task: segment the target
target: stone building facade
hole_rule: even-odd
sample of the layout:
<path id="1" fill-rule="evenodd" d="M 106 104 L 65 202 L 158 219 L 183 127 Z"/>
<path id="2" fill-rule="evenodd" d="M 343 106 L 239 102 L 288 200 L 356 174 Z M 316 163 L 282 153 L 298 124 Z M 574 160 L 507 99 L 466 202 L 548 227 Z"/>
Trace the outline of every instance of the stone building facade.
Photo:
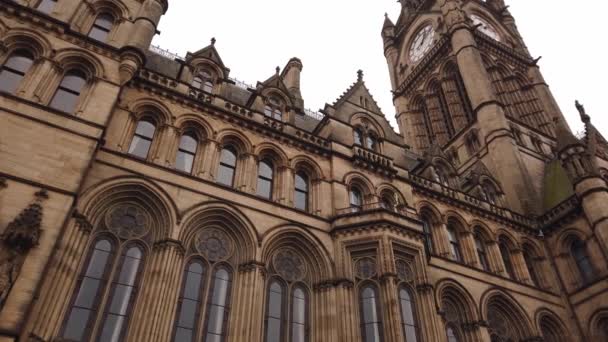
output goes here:
<path id="1" fill-rule="evenodd" d="M 166 0 L 0 0 L 0 341 L 114 341 L 391 342 L 608 341 L 608 144 L 581 105 L 576 104 L 586 128 L 585 136 L 573 136 L 503 0 L 401 0 L 402 12 L 396 24 L 387 18 L 381 32 L 390 73 L 400 134 L 394 131 L 366 87 L 363 72 L 337 100 L 317 114 L 305 109 L 300 89 L 301 60 L 295 58 L 252 87 L 233 80 L 214 43 L 182 58 L 149 48 L 160 19 L 169 8 Z"/>

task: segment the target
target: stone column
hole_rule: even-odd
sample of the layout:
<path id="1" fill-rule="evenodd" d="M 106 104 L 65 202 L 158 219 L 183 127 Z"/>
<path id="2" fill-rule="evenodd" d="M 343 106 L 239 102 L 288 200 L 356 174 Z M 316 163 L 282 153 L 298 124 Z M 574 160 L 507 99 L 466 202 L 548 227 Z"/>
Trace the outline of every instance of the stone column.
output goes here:
<path id="1" fill-rule="evenodd" d="M 598 176 L 584 179 L 574 186 L 576 193 L 579 197 L 585 214 L 602 250 L 604 257 L 608 256 L 608 206 L 605 204 L 608 203 L 608 187 L 606 182 Z"/>
<path id="2" fill-rule="evenodd" d="M 461 250 L 465 264 L 469 266 L 475 267 L 479 267 L 480 265 L 479 259 L 476 250 L 473 233 L 470 231 L 465 231 L 460 234 Z"/>
<path id="3" fill-rule="evenodd" d="M 337 293 L 337 289 L 330 280 L 320 284 L 315 287 L 311 301 L 311 305 L 312 313 L 310 317 L 312 321 L 311 327 L 310 338 L 311 341 L 319 341 L 338 342 L 339 327 L 336 323 L 338 318 L 338 311 L 336 295 Z"/>
<path id="4" fill-rule="evenodd" d="M 513 265 L 515 276 L 519 281 L 529 284 L 532 284 L 531 279 L 523 254 L 523 250 L 520 248 L 516 248 L 511 251 L 511 258 Z"/>
<path id="5" fill-rule="evenodd" d="M 337 305 L 337 322 L 334 323 L 338 326 L 338 333 L 339 337 L 338 341 L 356 341 L 360 340 L 361 336 L 359 323 L 357 320 L 359 310 L 358 299 L 355 293 L 354 284 L 351 280 L 343 279 L 338 282 L 336 289 Z"/>
<path id="6" fill-rule="evenodd" d="M 233 292 L 231 313 L 229 319 L 231 323 L 229 327 L 229 335 L 228 342 L 238 342 L 242 341 L 261 342 L 263 337 L 264 313 L 265 284 L 266 272 L 264 265 L 256 261 L 252 261 L 241 265 L 239 268 L 238 278 L 235 279 Z"/>
<path id="7" fill-rule="evenodd" d="M 430 283 L 421 283 L 416 286 L 416 291 L 417 295 L 415 303 L 416 304 L 418 323 L 420 328 L 419 331 L 422 336 L 419 336 L 419 339 L 425 341 L 442 341 L 445 337 L 445 332 L 443 327 L 438 318 L 434 296 L 433 287 Z"/>
<path id="8" fill-rule="evenodd" d="M 40 297 L 30 317 L 35 317 L 30 321 L 31 333 L 45 341 L 50 340 L 58 335 L 70 301 L 74 293 L 74 287 L 79 274 L 80 265 L 86 253 L 92 226 L 86 217 L 78 213 L 74 213 L 65 234 L 59 243 L 58 250 L 51 265 L 50 270 L 40 292 Z"/>
<path id="9" fill-rule="evenodd" d="M 170 150 L 173 142 L 176 138 L 176 129 L 172 126 L 166 124 L 161 126 L 156 134 L 155 139 L 150 152 L 152 156 L 151 161 L 156 164 L 163 166 L 168 166 L 172 165 L 174 161 L 169 161 L 168 159 L 171 153 Z"/>
<path id="10" fill-rule="evenodd" d="M 401 325 L 401 320 L 400 305 L 398 296 L 397 279 L 395 274 L 391 273 L 386 273 L 381 278 L 380 300 L 382 304 L 381 306 L 382 312 L 380 313 L 383 318 L 383 324 L 385 339 L 388 342 L 399 342 L 404 340 Z"/>
<path id="11" fill-rule="evenodd" d="M 134 310 L 128 340 L 141 341 L 165 341 L 170 340 L 170 334 L 173 326 L 180 284 L 183 272 L 184 249 L 180 241 L 170 240 L 157 242 L 145 269 L 146 276 L 143 280 L 138 300 L 138 305 Z"/>
<path id="12" fill-rule="evenodd" d="M 509 125 L 502 107 L 497 100 L 492 90 L 490 78 L 484 65 L 471 28 L 468 23 L 467 17 L 462 8 L 462 3 L 457 0 L 441 0 L 441 9 L 446 26 L 451 37 L 452 50 L 456 52 L 457 63 L 473 108 L 476 113 L 477 121 L 489 153 L 489 157 L 495 166 L 494 171 L 506 190 L 506 197 L 511 208 L 518 212 L 535 212 L 538 201 L 530 178 L 518 152 L 513 143 Z"/>
<path id="13" fill-rule="evenodd" d="M 209 139 L 204 146 L 200 166 L 196 170 L 196 174 L 200 177 L 207 180 L 215 180 L 215 173 L 217 169 L 219 158 L 219 154 L 222 152 L 217 141 Z"/>
<path id="14" fill-rule="evenodd" d="M 316 178 L 311 181 L 310 197 L 309 202 L 311 212 L 316 215 L 329 215 L 332 207 L 332 200 L 331 196 L 326 196 L 332 191 L 329 185 L 323 182 L 320 178 Z M 324 209 L 329 210 L 324 212 Z"/>
<path id="15" fill-rule="evenodd" d="M 255 188 L 251 179 L 251 175 L 257 175 L 257 169 L 256 156 L 250 153 L 243 153 L 238 156 L 237 168 L 235 178 L 235 188 L 239 190 L 244 192 L 253 193 Z"/>
<path id="16" fill-rule="evenodd" d="M 294 204 L 293 193 L 295 191 L 294 176 L 295 178 L 294 169 L 286 165 L 283 165 L 278 168 L 279 172 L 279 181 L 276 183 L 279 188 L 277 192 L 277 201 L 281 204 L 288 206 L 293 207 Z"/>
<path id="17" fill-rule="evenodd" d="M 435 252 L 442 257 L 447 258 L 451 258 L 451 254 L 450 252 L 449 245 L 448 232 L 446 223 L 442 222 L 436 228 L 432 233 L 432 235 Z"/>

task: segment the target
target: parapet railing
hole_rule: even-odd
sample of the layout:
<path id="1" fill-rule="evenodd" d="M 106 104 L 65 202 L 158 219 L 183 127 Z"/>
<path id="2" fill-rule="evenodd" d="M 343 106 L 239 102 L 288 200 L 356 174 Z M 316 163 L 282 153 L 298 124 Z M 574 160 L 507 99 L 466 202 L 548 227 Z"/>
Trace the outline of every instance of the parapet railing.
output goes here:
<path id="1" fill-rule="evenodd" d="M 176 59 L 183 60 L 185 59 L 181 56 L 166 49 L 164 49 L 158 46 L 152 45 L 149 48 L 150 51 L 154 53 L 171 59 Z"/>
<path id="2" fill-rule="evenodd" d="M 389 212 L 405 217 L 409 218 L 416 219 L 416 215 L 412 212 L 410 212 L 406 206 L 402 205 L 393 206 L 393 207 L 381 202 L 375 202 L 373 203 L 367 203 L 360 206 L 353 206 L 336 210 L 336 215 L 339 216 L 355 214 L 361 214 L 373 211 L 384 211 Z"/>

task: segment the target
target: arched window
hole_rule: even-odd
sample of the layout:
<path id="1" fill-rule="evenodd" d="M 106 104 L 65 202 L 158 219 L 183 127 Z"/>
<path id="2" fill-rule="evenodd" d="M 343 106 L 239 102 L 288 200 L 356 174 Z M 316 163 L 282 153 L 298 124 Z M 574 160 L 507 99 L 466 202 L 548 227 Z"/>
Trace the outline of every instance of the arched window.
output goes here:
<path id="1" fill-rule="evenodd" d="M 258 167 L 257 193 L 257 195 L 264 198 L 270 199 L 272 198 L 273 184 L 273 179 L 274 171 L 272 161 L 265 159 L 260 161 Z"/>
<path id="2" fill-rule="evenodd" d="M 212 93 L 213 89 L 213 76 L 210 72 L 206 70 L 202 70 L 198 75 L 194 77 L 192 84 L 192 87 L 203 90 L 204 91 L 210 93 Z"/>
<path id="3" fill-rule="evenodd" d="M 198 145 L 198 141 L 196 137 L 193 133 L 186 133 L 181 136 L 176 159 L 176 169 L 186 172 L 191 173 Z"/>
<path id="4" fill-rule="evenodd" d="M 363 134 L 361 130 L 362 129 L 356 128 L 354 131 L 354 144 L 359 146 L 363 146 Z"/>
<path id="5" fill-rule="evenodd" d="M 309 180 L 307 175 L 304 172 L 300 171 L 295 174 L 295 193 L 294 200 L 296 208 L 304 211 L 308 211 L 309 201 Z"/>
<path id="6" fill-rule="evenodd" d="M 523 251 L 523 255 L 526 266 L 529 274 L 532 281 L 535 286 L 539 286 L 540 282 L 539 281 L 538 271 L 536 266 L 536 262 L 532 253 L 531 248 L 532 247 L 526 246 L 524 245 Z"/>
<path id="7" fill-rule="evenodd" d="M 448 237 L 450 246 L 450 251 L 452 259 L 458 262 L 463 262 L 462 257 L 460 243 L 458 237 L 458 233 L 456 229 L 453 225 L 449 224 L 448 225 L 447 229 L 448 233 Z"/>
<path id="8" fill-rule="evenodd" d="M 211 342 L 223 342 L 225 338 L 227 322 L 229 315 L 229 306 L 231 282 L 231 275 L 229 271 L 223 267 L 219 267 L 215 272 L 211 285 L 207 301 L 207 309 L 206 326 L 204 335 L 205 337 L 204 341 Z"/>
<path id="9" fill-rule="evenodd" d="M 198 324 L 200 320 L 200 314 L 201 300 L 204 283 L 206 269 L 204 264 L 198 260 L 194 260 L 189 263 L 184 272 L 184 278 L 178 304 L 176 325 L 174 331 L 173 341 L 178 342 L 194 342 L 196 336 Z"/>
<path id="10" fill-rule="evenodd" d="M 87 81 L 85 75 L 82 71 L 75 69 L 66 72 L 59 86 L 50 103 L 50 107 L 68 113 L 73 113 L 75 110 L 79 100 L 82 91 Z"/>
<path id="11" fill-rule="evenodd" d="M 111 14 L 107 13 L 100 13 L 97 17 L 88 35 L 89 37 L 101 42 L 105 42 L 109 34 L 112 29 L 114 22 L 114 18 Z"/>
<path id="12" fill-rule="evenodd" d="M 513 265 L 511 259 L 511 255 L 509 245 L 507 241 L 503 238 L 500 238 L 499 243 L 499 248 L 502 260 L 508 277 L 512 279 L 515 279 L 514 270 Z"/>
<path id="13" fill-rule="evenodd" d="M 587 284 L 593 281 L 594 277 L 594 269 L 590 258 L 587 251 L 587 247 L 585 243 L 579 239 L 576 239 L 571 245 L 571 255 L 573 256 L 575 263 L 582 278 L 582 283 Z"/>
<path id="14" fill-rule="evenodd" d="M 403 287 L 399 290 L 399 296 L 401 311 L 401 320 L 403 331 L 405 338 L 405 342 L 417 342 L 418 331 L 416 314 L 415 312 L 414 305 L 410 291 L 407 288 Z"/>
<path id="15" fill-rule="evenodd" d="M 366 137 L 366 146 L 368 149 L 376 151 L 377 149 L 377 139 L 372 133 L 368 133 Z"/>
<path id="16" fill-rule="evenodd" d="M 426 251 L 429 256 L 433 253 L 432 227 L 432 221 L 429 217 L 429 216 L 423 214 L 421 218 L 422 218 L 423 227 L 423 231 L 425 238 L 425 245 Z"/>
<path id="17" fill-rule="evenodd" d="M 436 182 L 441 184 L 447 187 L 449 187 L 449 179 L 448 175 L 446 171 L 443 167 L 439 166 L 435 166 L 434 168 L 433 166 L 434 173 L 434 177 Z"/>
<path id="18" fill-rule="evenodd" d="M 395 201 L 396 203 L 394 194 L 390 192 L 385 192 L 381 197 L 381 207 L 387 210 L 394 211 L 395 211 L 396 206 Z"/>
<path id="19" fill-rule="evenodd" d="M 222 149 L 221 153 L 220 162 L 218 173 L 218 183 L 228 186 L 232 187 L 234 184 L 234 179 L 236 171 L 237 159 L 237 153 L 235 149 L 231 146 L 227 146 Z"/>
<path id="20" fill-rule="evenodd" d="M 106 239 L 101 239 L 95 243 L 87 265 L 83 270 L 79 282 L 77 291 L 67 315 L 61 336 L 67 340 L 80 341 L 84 341 L 89 337 L 100 303 L 100 298 L 109 279 L 114 251 L 114 246 L 110 240 Z"/>
<path id="21" fill-rule="evenodd" d="M 308 312 L 307 303 L 308 303 L 306 291 L 302 287 L 298 286 L 292 291 L 291 310 L 291 342 L 306 342 L 308 333 L 307 330 L 307 321 Z"/>
<path id="22" fill-rule="evenodd" d="M 154 136 L 156 128 L 154 123 L 152 123 L 150 119 L 144 118 L 138 122 L 136 130 L 129 149 L 129 154 L 145 159 L 147 158 Z"/>
<path id="23" fill-rule="evenodd" d="M 265 116 L 273 118 L 277 120 L 282 120 L 283 112 L 283 108 L 284 106 L 283 101 L 278 98 L 274 96 L 270 96 L 266 101 L 266 105 L 264 111 Z"/>
<path id="24" fill-rule="evenodd" d="M 124 336 L 128 323 L 137 289 L 137 285 L 143 256 L 143 252 L 139 246 L 133 246 L 124 249 L 121 258 L 119 271 L 115 273 L 114 280 L 110 289 L 110 296 L 106 305 L 105 311 L 102 317 L 102 325 L 100 335 L 98 341 L 103 342 L 109 342 L 120 341 Z"/>
<path id="25" fill-rule="evenodd" d="M 24 77 L 33 64 L 34 58 L 30 52 L 26 50 L 18 50 L 10 55 L 0 70 L 0 91 L 6 91 L 4 92 L 14 93 Z"/>
<path id="26" fill-rule="evenodd" d="M 363 338 L 363 342 L 380 342 L 383 340 L 382 329 L 382 323 L 381 319 L 378 293 L 376 286 L 369 284 L 363 287 L 360 292 L 360 303 L 361 329 Z"/>
<path id="27" fill-rule="evenodd" d="M 50 14 L 53 10 L 56 4 L 57 4 L 57 0 L 41 0 L 37 7 L 37 9 L 41 12 L 48 14 Z"/>
<path id="28" fill-rule="evenodd" d="M 356 187 L 352 187 L 351 186 L 349 198 L 350 196 L 350 207 L 354 209 L 352 210 L 358 211 L 362 208 L 363 204 L 363 197 L 361 191 Z"/>
<path id="29" fill-rule="evenodd" d="M 451 325 L 447 325 L 446 327 L 446 331 L 447 341 L 450 342 L 459 342 L 459 340 L 458 336 L 455 331 L 456 331 Z"/>
<path id="30" fill-rule="evenodd" d="M 284 328 L 283 323 L 285 319 L 285 289 L 282 283 L 275 279 L 271 283 L 268 289 L 266 316 L 265 320 L 266 328 L 266 333 L 265 342 L 278 342 L 282 341 L 284 333 Z"/>
<path id="31" fill-rule="evenodd" d="M 497 201 L 497 192 L 494 186 L 494 185 L 487 181 L 484 181 L 481 186 L 481 190 L 482 198 L 486 201 L 494 205 L 496 205 Z"/>
<path id="32" fill-rule="evenodd" d="M 477 230 L 474 237 L 477 254 L 479 259 L 481 268 L 485 271 L 489 271 L 490 270 L 489 265 L 485 240 L 481 234 Z"/>

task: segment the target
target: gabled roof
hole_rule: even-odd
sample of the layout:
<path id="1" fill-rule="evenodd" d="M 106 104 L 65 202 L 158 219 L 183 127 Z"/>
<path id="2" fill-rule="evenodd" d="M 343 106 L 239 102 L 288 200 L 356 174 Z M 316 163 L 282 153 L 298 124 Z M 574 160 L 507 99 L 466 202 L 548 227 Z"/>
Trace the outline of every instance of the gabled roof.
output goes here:
<path id="1" fill-rule="evenodd" d="M 223 69 L 227 69 L 220 56 L 215 46 L 215 42 L 216 42 L 215 38 L 211 38 L 211 44 L 193 53 L 188 53 L 186 56 L 186 62 L 188 62 L 195 58 L 203 58 L 208 59 L 212 61 L 218 65 Z"/>
<path id="2" fill-rule="evenodd" d="M 363 79 L 363 71 L 359 69 L 357 82 L 353 83 L 333 104 L 334 108 L 338 109 L 346 102 L 350 102 L 360 106 L 361 104 L 360 98 L 363 97 L 363 99 L 367 99 L 370 106 L 367 110 L 384 117 L 381 109 L 371 94 L 368 88 L 367 88 Z"/>
<path id="3" fill-rule="evenodd" d="M 280 74 L 280 69 L 278 66 L 276 69 L 276 73 L 272 76 L 263 82 L 258 82 L 257 89 L 260 90 L 268 88 L 276 88 L 283 92 L 293 101 L 293 96 L 285 84 Z"/>

